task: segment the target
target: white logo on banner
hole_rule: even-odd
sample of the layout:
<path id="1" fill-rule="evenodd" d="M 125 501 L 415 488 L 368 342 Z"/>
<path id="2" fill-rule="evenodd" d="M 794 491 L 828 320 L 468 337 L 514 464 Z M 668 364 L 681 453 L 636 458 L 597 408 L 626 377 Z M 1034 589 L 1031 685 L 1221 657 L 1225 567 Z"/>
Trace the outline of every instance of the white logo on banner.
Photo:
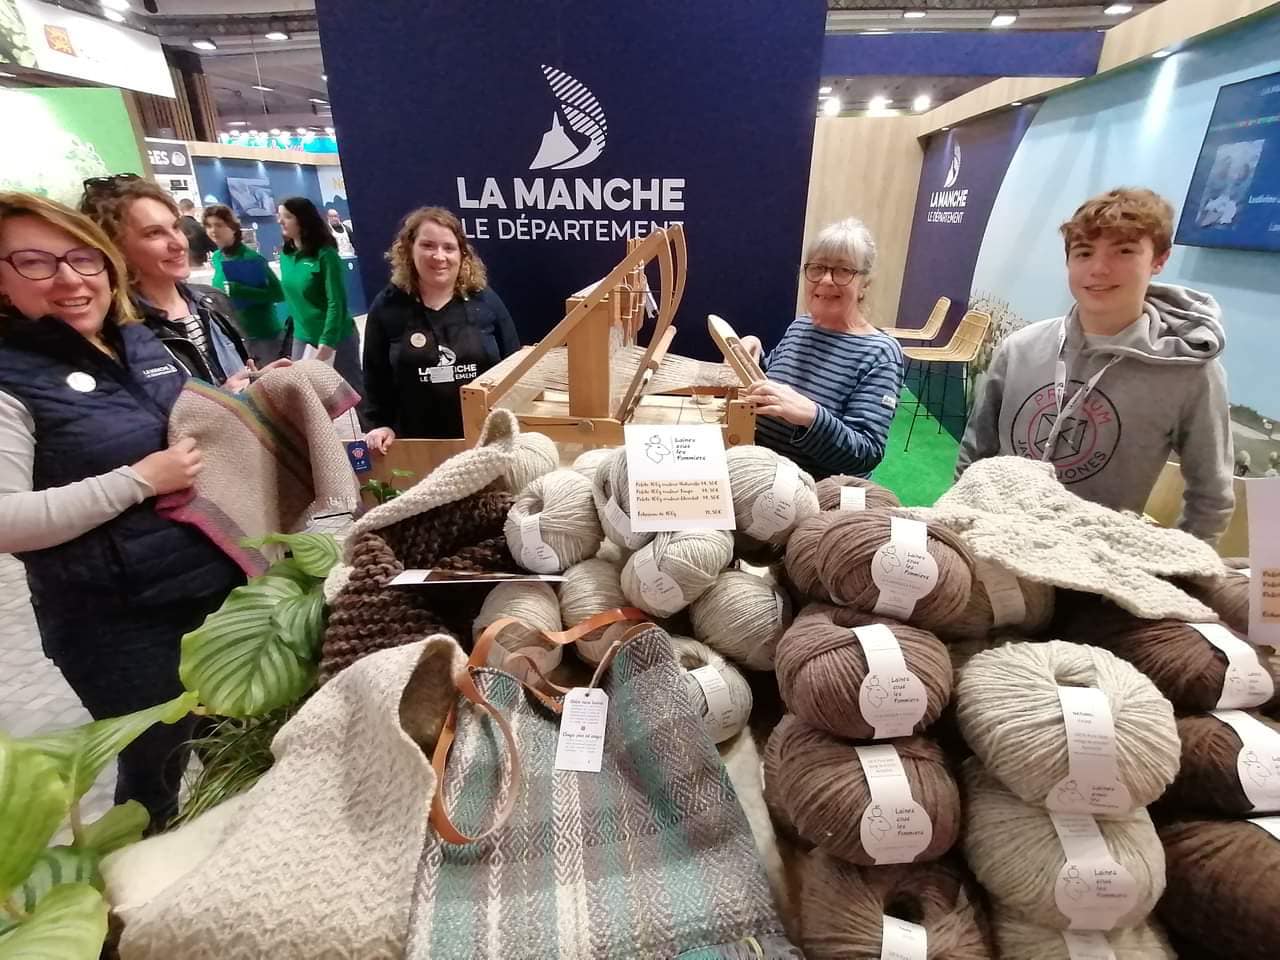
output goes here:
<path id="1" fill-rule="evenodd" d="M 957 142 L 953 147 L 952 156 L 943 186 L 944 189 L 948 189 L 954 186 L 958 179 L 962 160 L 962 155 L 960 147 Z"/>
<path id="2" fill-rule="evenodd" d="M 963 222 L 969 192 L 967 188 L 955 189 L 961 171 L 962 155 L 960 146 L 957 141 L 952 147 L 952 153 L 943 182 L 942 189 L 933 191 L 930 195 L 927 222 L 934 223 L 959 224 Z"/>
<path id="3" fill-rule="evenodd" d="M 606 144 L 607 122 L 603 109 L 594 94 L 582 83 L 563 71 L 543 64 L 541 68 L 558 103 L 552 118 L 550 129 L 544 134 L 538 151 L 530 165 L 529 170 L 551 169 L 560 170 L 585 166 L 601 155 Z M 577 146 L 566 132 L 561 122 L 562 115 L 572 130 L 589 140 L 584 147 Z"/>

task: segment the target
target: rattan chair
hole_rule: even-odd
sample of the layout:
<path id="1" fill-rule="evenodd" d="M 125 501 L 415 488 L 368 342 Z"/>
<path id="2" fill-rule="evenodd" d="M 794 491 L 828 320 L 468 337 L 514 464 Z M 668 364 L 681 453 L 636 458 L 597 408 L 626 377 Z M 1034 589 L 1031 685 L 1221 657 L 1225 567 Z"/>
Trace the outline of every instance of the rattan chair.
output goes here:
<path id="1" fill-rule="evenodd" d="M 920 328 L 905 328 L 893 327 L 881 328 L 881 332 L 901 341 L 917 342 L 932 341 L 937 335 L 944 323 L 952 302 L 950 298 L 943 296 L 938 299 L 924 325 Z"/>
<path id="2" fill-rule="evenodd" d="M 941 433 L 945 420 L 954 415 L 947 415 L 945 408 L 949 384 L 952 378 L 952 368 L 958 366 L 964 399 L 964 408 L 959 417 L 966 424 L 971 406 L 969 366 L 978 355 L 990 334 L 992 323 L 991 315 L 980 311 L 969 310 L 964 315 L 949 341 L 945 345 L 934 347 L 907 347 L 902 350 L 905 358 L 923 364 L 924 370 L 920 391 L 916 396 L 915 405 L 904 451 L 908 449 L 915 424 L 922 406 L 928 406 L 931 382 L 936 378 L 934 374 L 935 365 L 941 364 L 943 368 L 941 403 L 937 417 L 939 423 L 938 432 Z"/>

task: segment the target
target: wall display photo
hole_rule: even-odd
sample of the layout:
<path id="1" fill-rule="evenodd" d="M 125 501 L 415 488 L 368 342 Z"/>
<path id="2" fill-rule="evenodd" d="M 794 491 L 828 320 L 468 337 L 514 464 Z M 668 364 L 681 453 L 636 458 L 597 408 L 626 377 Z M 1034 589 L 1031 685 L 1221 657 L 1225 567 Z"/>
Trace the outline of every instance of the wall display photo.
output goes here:
<path id="1" fill-rule="evenodd" d="M 26 27 L 16 5 L 16 0 L 0 0 L 0 63 L 10 63 L 25 67 L 34 67 L 36 63 L 35 53 L 29 42 Z"/>
<path id="2" fill-rule="evenodd" d="M 256 179 L 227 177 L 226 182 L 232 205 L 237 217 L 256 217 L 275 216 L 277 207 L 269 179 Z"/>

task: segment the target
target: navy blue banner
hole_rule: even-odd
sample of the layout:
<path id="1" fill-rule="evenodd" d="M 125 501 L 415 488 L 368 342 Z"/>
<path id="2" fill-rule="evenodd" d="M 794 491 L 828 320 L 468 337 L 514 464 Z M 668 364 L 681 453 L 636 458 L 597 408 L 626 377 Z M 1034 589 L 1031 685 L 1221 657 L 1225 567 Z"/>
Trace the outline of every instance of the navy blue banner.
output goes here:
<path id="1" fill-rule="evenodd" d="M 1085 77 L 1095 75 L 1105 35 L 1098 30 L 1020 31 L 960 31 L 911 32 L 876 35 L 856 34 L 828 36 L 824 42 L 822 76 L 876 75 Z"/>
<path id="2" fill-rule="evenodd" d="M 509 306 L 525 343 L 533 342 L 561 318 L 565 297 L 600 277 L 625 255 L 625 241 L 676 221 L 685 225 L 691 265 L 674 349 L 694 357 L 715 355 L 704 327 L 707 312 L 720 313 L 740 330 L 774 341 L 793 317 L 825 17 L 822 0 L 799 0 L 782 7 L 769 0 L 739 0 L 730 6 L 666 0 L 604 5 L 584 0 L 378 0 L 319 0 L 317 5 L 342 160 L 368 291 L 380 290 L 388 275 L 374 253 L 388 248 L 398 219 L 418 204 L 440 204 L 458 212 L 489 270 L 492 287 Z"/>

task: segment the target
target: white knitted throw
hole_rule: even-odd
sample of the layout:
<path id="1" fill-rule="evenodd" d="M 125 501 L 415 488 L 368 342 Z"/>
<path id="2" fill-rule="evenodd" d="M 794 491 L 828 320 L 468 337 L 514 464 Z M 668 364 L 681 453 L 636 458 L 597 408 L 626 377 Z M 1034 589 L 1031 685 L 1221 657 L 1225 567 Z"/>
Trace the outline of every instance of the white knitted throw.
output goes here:
<path id="1" fill-rule="evenodd" d="M 465 657 L 453 639 L 440 634 L 413 644 L 384 650 L 364 658 L 319 689 L 273 740 L 274 766 L 245 797 L 232 823 L 204 859 L 146 903 L 117 905 L 125 926 L 120 946 L 121 960 L 387 960 L 404 956 L 417 861 L 425 841 L 435 778 L 421 743 L 432 743 L 454 698 L 453 675 L 465 668 Z M 131 869 L 127 855 L 112 864 L 116 873 Z"/>
<path id="2" fill-rule="evenodd" d="M 1137 616 L 1150 619 L 1170 618 L 1188 621 L 1212 621 L 1218 618 L 1210 609 L 1161 577 L 1214 576 L 1226 572 L 1221 560 L 1209 545 L 1182 531 L 1155 526 L 1137 514 L 1115 511 L 1073 495 L 1055 478 L 1052 466 L 1014 455 L 981 460 L 968 468 L 957 483 L 931 507 L 902 511 L 930 523 L 943 524 L 958 533 L 976 556 L 1002 565 L 1019 577 L 1107 597 Z"/>

